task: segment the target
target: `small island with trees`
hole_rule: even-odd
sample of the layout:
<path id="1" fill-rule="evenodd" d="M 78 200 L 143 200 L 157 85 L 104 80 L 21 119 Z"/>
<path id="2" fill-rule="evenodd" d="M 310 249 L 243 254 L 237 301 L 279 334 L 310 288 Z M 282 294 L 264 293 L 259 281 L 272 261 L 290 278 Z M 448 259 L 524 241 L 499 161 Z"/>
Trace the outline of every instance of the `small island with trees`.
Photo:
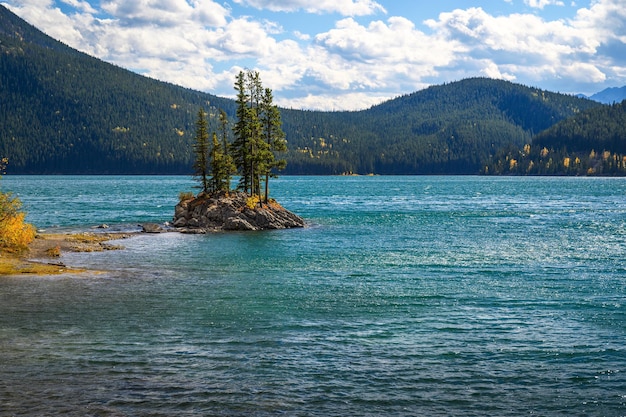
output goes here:
<path id="1" fill-rule="evenodd" d="M 236 122 L 232 128 L 233 140 L 229 140 L 229 124 L 225 111 L 219 111 L 219 131 L 209 135 L 206 111 L 200 109 L 198 113 L 194 148 L 195 160 L 193 167 L 195 177 L 199 183 L 200 192 L 195 196 L 191 192 L 180 193 L 180 201 L 175 208 L 173 223 L 175 229 L 188 233 L 202 233 L 225 230 L 259 230 L 304 227 L 305 223 L 303 219 L 284 208 L 274 200 L 269 198 L 269 179 L 276 176 L 276 171 L 285 168 L 285 159 L 278 159 L 277 154 L 287 151 L 285 135 L 281 127 L 281 116 L 277 106 L 273 102 L 272 89 L 263 88 L 258 72 L 243 71 L 238 74 L 235 85 L 237 96 Z M 239 175 L 239 181 L 235 190 L 231 189 L 231 177 Z"/>

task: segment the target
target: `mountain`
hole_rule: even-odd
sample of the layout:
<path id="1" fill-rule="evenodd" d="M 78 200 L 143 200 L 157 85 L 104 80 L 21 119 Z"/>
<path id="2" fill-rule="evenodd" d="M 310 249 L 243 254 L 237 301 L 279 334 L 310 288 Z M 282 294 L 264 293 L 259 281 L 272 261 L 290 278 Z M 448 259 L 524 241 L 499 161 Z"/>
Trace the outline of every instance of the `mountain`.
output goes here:
<path id="1" fill-rule="evenodd" d="M 620 103 L 607 106 L 601 106 L 589 109 L 558 123 L 535 136 L 531 144 L 520 150 L 512 149 L 501 153 L 488 164 L 488 172 L 503 174 L 569 175 L 626 175 L 626 99 Z"/>
<path id="2" fill-rule="evenodd" d="M 214 113 L 217 106 L 234 112 L 233 101 L 150 79 L 104 62 L 77 51 L 48 37 L 0 5 L 0 155 L 9 157 L 9 172 L 22 173 L 188 173 L 192 162 L 190 150 L 197 113 L 201 106 Z"/>
<path id="3" fill-rule="evenodd" d="M 592 95 L 588 98 L 606 104 L 619 103 L 626 99 L 626 86 L 621 87 L 616 87 L 608 88 Z"/>
<path id="4" fill-rule="evenodd" d="M 311 165 L 316 162 L 321 166 L 334 160 L 336 164 L 332 168 L 339 172 L 342 160 L 349 162 L 351 166 L 344 166 L 342 170 L 363 173 L 398 174 L 478 174 L 484 161 L 500 149 L 510 145 L 520 146 L 531 141 L 533 135 L 578 112 L 599 105 L 592 101 L 523 86 L 505 81 L 482 78 L 473 78 L 428 88 L 381 104 L 360 112 L 323 114 L 301 114 L 300 117 L 316 118 L 315 129 L 308 134 L 288 135 L 291 146 L 300 152 L 299 156 Z M 289 163 L 293 166 L 301 161 L 293 155 Z"/>
<path id="5" fill-rule="evenodd" d="M 209 112 L 209 129 L 218 130 L 217 109 L 222 109 L 234 121 L 235 101 L 147 78 L 81 53 L 49 37 L 0 5 L 0 156 L 9 157 L 9 173 L 136 174 L 190 174 L 193 159 L 192 147 L 197 111 L 202 106 Z M 388 174 L 478 174 L 485 161 L 507 146 L 521 147 L 537 133 L 568 117 L 601 104 L 593 101 L 545 91 L 500 80 L 474 78 L 428 88 L 357 112 L 328 112 L 281 109 L 284 130 L 289 144 L 286 174 L 338 174 L 346 172 Z"/>

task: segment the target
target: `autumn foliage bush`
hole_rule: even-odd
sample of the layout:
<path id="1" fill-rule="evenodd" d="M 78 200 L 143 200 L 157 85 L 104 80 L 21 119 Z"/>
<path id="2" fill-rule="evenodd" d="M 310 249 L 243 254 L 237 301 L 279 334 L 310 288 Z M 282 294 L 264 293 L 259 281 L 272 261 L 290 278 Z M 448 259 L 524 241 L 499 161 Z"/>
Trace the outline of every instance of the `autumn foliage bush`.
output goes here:
<path id="1" fill-rule="evenodd" d="M 9 193 L 0 193 L 0 248 L 9 251 L 18 251 L 26 249 L 35 237 L 35 228 L 24 221 L 25 217 L 25 213 L 19 211 L 21 204 L 17 198 L 13 198 Z"/>
<path id="2" fill-rule="evenodd" d="M 25 222 L 25 213 L 20 211 L 21 205 L 21 201 L 10 193 L 0 191 L 0 250 L 15 252 L 25 250 L 35 237 L 35 228 L 31 225 Z M 0 171 L 6 166 L 6 158 L 0 161 Z"/>

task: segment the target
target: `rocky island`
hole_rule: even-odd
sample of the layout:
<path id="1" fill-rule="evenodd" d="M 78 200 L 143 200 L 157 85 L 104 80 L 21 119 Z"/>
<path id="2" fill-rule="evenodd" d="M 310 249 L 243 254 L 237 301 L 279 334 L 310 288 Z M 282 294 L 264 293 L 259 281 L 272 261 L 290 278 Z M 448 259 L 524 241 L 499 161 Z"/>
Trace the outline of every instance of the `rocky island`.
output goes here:
<path id="1" fill-rule="evenodd" d="M 238 73 L 235 85 L 237 96 L 236 119 L 229 130 L 228 116 L 223 109 L 212 115 L 199 108 L 193 151 L 195 155 L 193 170 L 201 192 L 196 196 L 189 192 L 181 192 L 179 202 L 176 206 L 172 225 L 175 230 L 185 233 L 203 233 L 217 231 L 234 231 L 297 228 L 306 226 L 304 220 L 286 209 L 269 197 L 269 179 L 277 177 L 276 172 L 285 168 L 286 161 L 277 156 L 287 151 L 287 143 L 282 129 L 280 111 L 274 103 L 271 89 L 262 87 L 258 72 L 249 71 Z M 210 136 L 208 118 L 216 118 L 219 123 L 219 134 L 215 131 Z M 239 175 L 239 180 L 235 191 L 231 189 L 232 175 Z"/>
<path id="2" fill-rule="evenodd" d="M 172 225 L 177 230 L 184 233 L 203 233 L 219 231 L 232 231 L 300 228 L 305 226 L 305 222 L 302 218 L 286 209 L 274 200 L 262 204 L 257 197 L 250 197 L 247 193 L 233 191 L 227 192 L 223 191 L 217 193 L 209 194 L 201 193 L 196 197 L 181 200 L 175 207 L 175 213 Z"/>

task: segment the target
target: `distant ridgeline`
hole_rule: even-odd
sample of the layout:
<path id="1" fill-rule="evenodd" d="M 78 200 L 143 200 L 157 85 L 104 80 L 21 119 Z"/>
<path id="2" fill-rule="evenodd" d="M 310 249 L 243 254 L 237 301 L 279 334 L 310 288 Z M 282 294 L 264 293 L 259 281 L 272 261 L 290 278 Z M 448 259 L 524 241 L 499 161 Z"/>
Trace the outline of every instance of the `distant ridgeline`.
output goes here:
<path id="1" fill-rule="evenodd" d="M 81 53 L 48 37 L 0 5 L 0 157 L 9 157 L 8 173 L 67 174 L 188 174 L 192 172 L 195 116 L 199 107 L 207 109 L 209 130 L 218 131 L 220 109 L 225 111 L 232 125 L 236 107 L 234 101 L 147 78 Z M 474 78 L 430 88 L 391 100 L 363 111 L 347 112 L 328 112 L 281 109 L 283 128 L 288 143 L 287 166 L 282 174 L 476 174 L 482 172 L 505 174 L 538 173 L 520 163 L 527 144 L 541 157 L 544 147 L 553 153 L 551 168 L 567 154 L 557 154 L 568 139 L 557 123 L 575 115 L 585 114 L 592 118 L 617 110 L 587 99 L 544 91 L 500 80 Z M 595 136 L 576 136 L 576 152 L 589 155 L 592 149 L 603 162 L 615 159 L 624 138 L 611 129 L 620 127 L 612 123 Z M 604 170 L 594 165 L 592 173 L 608 173 Z M 566 145 L 567 152 L 573 152 L 573 145 Z M 562 173 L 546 170 L 541 173 Z M 597 112 L 585 112 L 595 107 Z"/>

